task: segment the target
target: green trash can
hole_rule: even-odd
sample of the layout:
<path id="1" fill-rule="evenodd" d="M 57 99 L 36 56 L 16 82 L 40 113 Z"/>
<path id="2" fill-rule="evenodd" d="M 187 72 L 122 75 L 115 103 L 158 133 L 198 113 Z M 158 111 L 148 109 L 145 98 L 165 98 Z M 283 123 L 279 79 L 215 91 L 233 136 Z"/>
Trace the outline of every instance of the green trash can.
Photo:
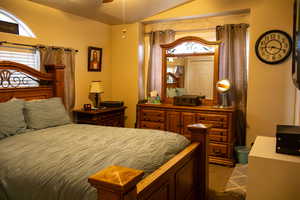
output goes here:
<path id="1" fill-rule="evenodd" d="M 238 163 L 245 164 L 249 163 L 248 162 L 248 155 L 250 151 L 250 150 L 248 147 L 244 146 L 236 146 L 235 149 L 237 159 Z"/>

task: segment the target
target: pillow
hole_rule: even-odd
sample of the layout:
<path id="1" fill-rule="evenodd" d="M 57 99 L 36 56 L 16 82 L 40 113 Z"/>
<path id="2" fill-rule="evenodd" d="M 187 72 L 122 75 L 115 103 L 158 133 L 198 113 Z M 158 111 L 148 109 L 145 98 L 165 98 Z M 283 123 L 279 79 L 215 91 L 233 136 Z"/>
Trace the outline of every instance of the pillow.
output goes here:
<path id="1" fill-rule="evenodd" d="M 26 128 L 26 123 L 24 119 L 23 111 L 24 107 L 24 100 L 16 99 L 12 99 L 12 100 L 2 103 L 0 103 L 0 139 L 10 136 L 25 132 Z"/>
<path id="2" fill-rule="evenodd" d="M 63 125 L 71 123 L 70 122 L 70 118 L 66 111 L 61 99 L 56 97 L 54 98 L 46 99 L 29 101 L 25 102 L 25 108 L 24 112 L 25 118 L 28 128 L 38 130 L 36 129 L 41 129 L 51 127 Z"/>

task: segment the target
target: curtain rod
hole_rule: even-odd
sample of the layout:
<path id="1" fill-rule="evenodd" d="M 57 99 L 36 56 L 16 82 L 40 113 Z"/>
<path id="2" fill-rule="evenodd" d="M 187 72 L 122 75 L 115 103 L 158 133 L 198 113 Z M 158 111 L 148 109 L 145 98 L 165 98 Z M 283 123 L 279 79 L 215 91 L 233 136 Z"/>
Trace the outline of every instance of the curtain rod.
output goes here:
<path id="1" fill-rule="evenodd" d="M 0 45 L 5 44 L 20 46 L 30 47 L 35 48 L 46 48 L 46 46 L 42 45 L 41 46 L 35 45 L 31 45 L 19 43 L 16 43 L 4 41 L 0 41 Z M 63 48 L 65 52 L 66 51 L 71 51 L 71 49 L 67 48 Z M 58 47 L 53 47 L 53 49 L 61 49 Z M 79 50 L 75 50 L 75 52 L 79 52 Z"/>
<path id="2" fill-rule="evenodd" d="M 206 28 L 192 29 L 180 30 L 176 30 L 174 31 L 179 33 L 180 32 L 194 32 L 198 31 L 211 30 L 216 30 L 216 27 L 212 27 L 210 28 Z M 143 34 L 151 34 L 151 32 L 146 32 Z"/>

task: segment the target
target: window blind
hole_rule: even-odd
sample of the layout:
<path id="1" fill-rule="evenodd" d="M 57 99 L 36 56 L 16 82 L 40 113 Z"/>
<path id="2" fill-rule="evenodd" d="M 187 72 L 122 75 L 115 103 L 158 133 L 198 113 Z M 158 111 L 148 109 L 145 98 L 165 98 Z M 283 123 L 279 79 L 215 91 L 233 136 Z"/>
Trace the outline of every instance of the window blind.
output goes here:
<path id="1" fill-rule="evenodd" d="M 38 53 L 34 51 L 30 52 L 22 52 L 10 51 L 6 51 L 0 50 L 0 60 L 4 60 L 11 61 L 19 63 L 24 64 L 33 68 L 37 70 L 40 70 L 39 65 L 39 58 Z"/>
<path id="2" fill-rule="evenodd" d="M 33 68 L 39 71 L 40 69 L 39 55 L 38 52 L 34 51 L 25 52 L 9 51 L 0 50 L 0 60 L 11 61 L 23 64 Z M 33 80 L 34 78 L 26 74 L 10 70 L 11 74 L 11 76 L 9 80 L 0 80 L 1 83 L 0 88 L 13 87 L 37 87 L 39 83 Z"/>

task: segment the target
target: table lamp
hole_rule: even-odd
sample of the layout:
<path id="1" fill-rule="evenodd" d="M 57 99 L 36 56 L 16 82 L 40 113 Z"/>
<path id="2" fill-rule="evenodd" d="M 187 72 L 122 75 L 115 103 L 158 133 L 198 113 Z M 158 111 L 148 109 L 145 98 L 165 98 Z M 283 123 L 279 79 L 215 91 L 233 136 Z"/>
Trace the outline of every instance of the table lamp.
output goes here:
<path id="1" fill-rule="evenodd" d="M 90 85 L 90 93 L 93 94 L 94 94 L 94 107 L 96 108 L 100 108 L 101 97 L 101 93 L 105 92 L 104 91 L 104 87 L 103 82 L 99 81 L 92 81 Z"/>
<path id="2" fill-rule="evenodd" d="M 231 87 L 230 81 L 226 79 L 222 79 L 224 80 L 220 80 L 216 83 L 216 87 L 221 96 L 221 100 L 222 102 L 220 106 L 218 107 L 223 108 L 230 106 L 228 104 L 228 100 L 227 95 Z"/>

